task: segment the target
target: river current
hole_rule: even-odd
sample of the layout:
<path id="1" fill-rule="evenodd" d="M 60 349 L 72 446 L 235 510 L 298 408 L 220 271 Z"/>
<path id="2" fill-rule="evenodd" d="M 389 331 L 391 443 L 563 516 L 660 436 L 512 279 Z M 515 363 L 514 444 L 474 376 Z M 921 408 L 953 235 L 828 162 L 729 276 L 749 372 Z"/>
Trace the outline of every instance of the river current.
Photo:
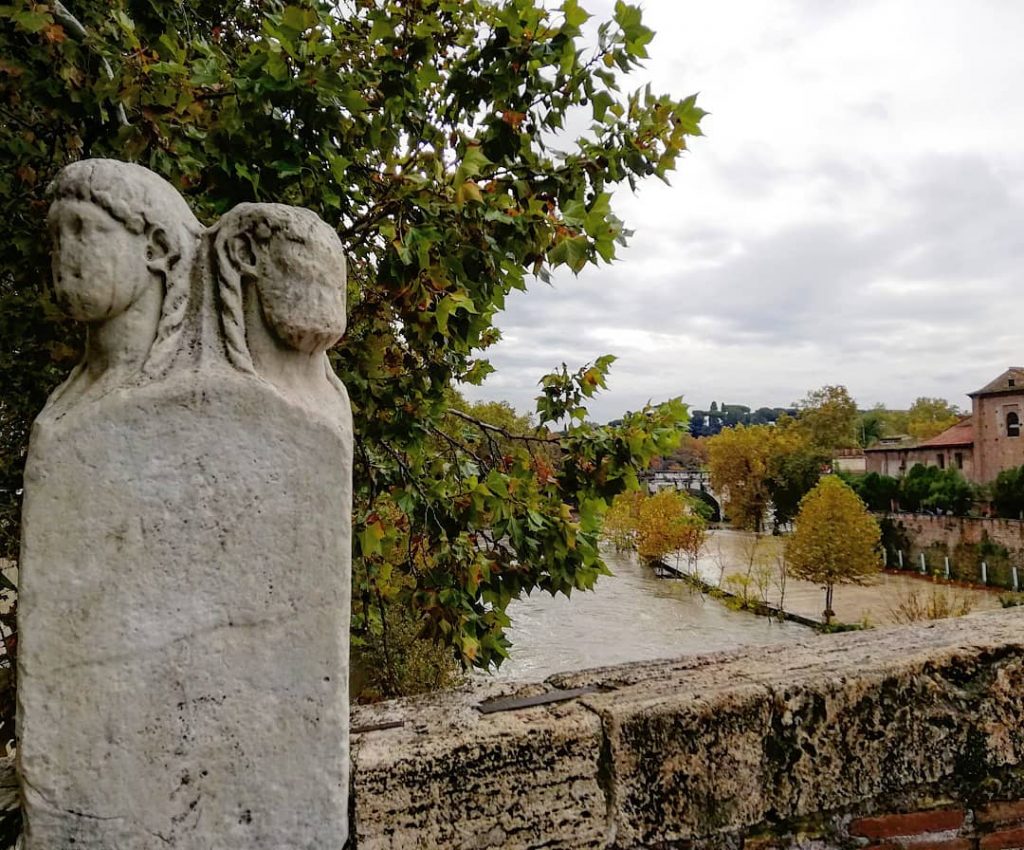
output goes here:
<path id="1" fill-rule="evenodd" d="M 621 663 L 711 652 L 751 644 L 770 644 L 807 637 L 807 628 L 731 609 L 678 580 L 657 579 L 650 568 L 638 562 L 633 556 L 608 552 L 605 560 L 615 575 L 599 579 L 593 591 L 576 593 L 569 599 L 537 593 L 509 607 L 512 626 L 508 633 L 512 646 L 511 655 L 496 675 L 499 679 L 538 681 L 552 674 Z"/>

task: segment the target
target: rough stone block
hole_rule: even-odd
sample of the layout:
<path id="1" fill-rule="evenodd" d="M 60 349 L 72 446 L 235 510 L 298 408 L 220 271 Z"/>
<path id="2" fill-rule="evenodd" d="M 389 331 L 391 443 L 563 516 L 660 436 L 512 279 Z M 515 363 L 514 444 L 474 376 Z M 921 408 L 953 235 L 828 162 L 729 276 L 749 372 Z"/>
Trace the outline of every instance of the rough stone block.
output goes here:
<path id="1" fill-rule="evenodd" d="M 359 850 L 405 850 L 409 848 L 450 848 L 514 850 L 543 847 L 553 850 L 583 850 L 607 846 L 607 805 L 602 783 L 602 739 L 600 718 L 578 704 L 548 705 L 481 716 L 473 706 L 496 689 L 491 687 L 357 710 L 352 723 L 405 722 L 405 726 L 355 735 L 353 745 L 354 793 L 356 800 L 354 832 Z"/>
<path id="2" fill-rule="evenodd" d="M 911 629 L 899 628 L 808 641 L 796 646 L 763 648 L 754 656 L 747 652 L 594 671 L 554 679 L 559 686 L 602 685 L 609 692 L 584 696 L 581 701 L 603 717 L 613 771 L 611 802 L 614 831 L 622 848 L 700 839 L 823 812 L 847 810 L 872 799 L 888 799 L 908 788 L 975 781 L 993 766 L 1019 765 L 1024 754 L 1024 739 L 1005 718 L 1024 716 L 1024 619 L 1018 614 L 999 614 Z"/>

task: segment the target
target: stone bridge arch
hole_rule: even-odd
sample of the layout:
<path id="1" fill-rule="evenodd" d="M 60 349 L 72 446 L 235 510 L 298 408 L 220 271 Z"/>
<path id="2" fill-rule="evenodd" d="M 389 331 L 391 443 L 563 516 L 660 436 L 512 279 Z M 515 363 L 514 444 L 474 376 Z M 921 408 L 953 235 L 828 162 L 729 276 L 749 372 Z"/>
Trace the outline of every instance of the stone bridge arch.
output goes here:
<path id="1" fill-rule="evenodd" d="M 721 522 L 723 515 L 721 497 L 711 488 L 710 477 L 704 470 L 659 470 L 648 472 L 644 479 L 649 492 L 653 493 L 662 489 L 671 488 L 688 493 L 706 504 L 711 510 L 711 522 Z"/>

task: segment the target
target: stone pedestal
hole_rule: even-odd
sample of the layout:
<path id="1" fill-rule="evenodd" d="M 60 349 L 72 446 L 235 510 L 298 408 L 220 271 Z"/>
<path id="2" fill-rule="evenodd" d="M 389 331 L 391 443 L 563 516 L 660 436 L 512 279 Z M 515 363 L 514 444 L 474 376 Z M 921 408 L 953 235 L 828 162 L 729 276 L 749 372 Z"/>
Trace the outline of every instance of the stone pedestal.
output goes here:
<path id="1" fill-rule="evenodd" d="M 337 848 L 346 832 L 348 606 L 347 533 L 350 493 L 342 472 L 347 437 L 329 423 L 315 421 L 251 377 L 191 375 L 107 399 L 74 417 L 37 423 L 26 484 L 21 603 L 21 758 L 31 848 L 222 848 Z"/>

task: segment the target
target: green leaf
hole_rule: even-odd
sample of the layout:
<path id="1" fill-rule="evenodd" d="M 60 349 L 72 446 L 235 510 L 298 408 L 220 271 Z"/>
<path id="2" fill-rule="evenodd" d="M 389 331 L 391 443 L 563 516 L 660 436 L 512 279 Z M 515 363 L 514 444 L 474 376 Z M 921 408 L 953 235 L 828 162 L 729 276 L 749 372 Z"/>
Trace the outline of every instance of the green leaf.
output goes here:
<path id="1" fill-rule="evenodd" d="M 346 177 L 346 170 L 351 163 L 349 159 L 343 156 L 328 152 L 326 156 L 332 175 L 337 182 L 341 183 L 345 181 Z"/>
<path id="2" fill-rule="evenodd" d="M 458 173 L 465 180 L 479 175 L 482 169 L 489 165 L 490 161 L 484 153 L 480 145 L 468 145 L 459 166 Z"/>
<path id="3" fill-rule="evenodd" d="M 365 525 L 360 535 L 360 540 L 361 552 L 364 557 L 378 555 L 381 551 L 381 542 L 384 538 L 385 532 L 383 525 L 379 521 Z"/>
<path id="4" fill-rule="evenodd" d="M 435 310 L 435 318 L 438 328 L 442 334 L 447 334 L 449 316 L 458 309 L 474 315 L 478 312 L 472 300 L 465 292 L 454 292 L 444 296 L 439 302 Z"/>
<path id="5" fill-rule="evenodd" d="M 561 9 L 564 15 L 566 24 L 572 28 L 579 28 L 592 16 L 580 6 L 578 0 L 565 0 L 562 5 Z"/>
<path id="6" fill-rule="evenodd" d="M 17 11 L 12 16 L 15 23 L 22 30 L 32 33 L 37 33 L 53 22 L 53 18 L 51 14 L 45 12 L 29 11 Z"/>
<path id="7" fill-rule="evenodd" d="M 278 81 L 283 81 L 289 77 L 289 69 L 286 61 L 280 53 L 270 52 L 268 56 L 266 64 L 266 70 L 272 78 Z"/>
<path id="8" fill-rule="evenodd" d="M 314 26 L 317 22 L 317 16 L 314 11 L 295 6 L 286 6 L 281 14 L 281 21 L 283 25 L 295 31 L 300 33 Z"/>
<path id="9" fill-rule="evenodd" d="M 171 76 L 189 76 L 189 69 L 184 65 L 177 62 L 157 62 L 148 66 L 147 70 L 149 74 Z"/>
<path id="10" fill-rule="evenodd" d="M 345 107 L 350 111 L 357 114 L 361 113 L 368 109 L 369 105 L 364 97 L 357 91 L 353 89 L 348 89 L 342 96 L 342 101 Z"/>
<path id="11" fill-rule="evenodd" d="M 508 488 L 506 480 L 497 470 L 491 470 L 486 479 L 487 486 L 492 493 L 503 498 L 508 498 Z"/>
<path id="12" fill-rule="evenodd" d="M 601 193 L 595 199 L 587 213 L 584 223 L 584 228 L 588 235 L 593 237 L 607 228 L 607 219 L 611 212 L 610 204 L 611 196 L 609 193 Z"/>
<path id="13" fill-rule="evenodd" d="M 394 38 L 394 25 L 388 16 L 384 14 L 376 14 L 373 18 L 373 22 L 369 37 L 370 42 L 375 42 Z"/>
<path id="14" fill-rule="evenodd" d="M 594 93 L 591 99 L 592 110 L 594 120 L 603 122 L 608 109 L 614 104 L 614 98 L 606 91 L 602 90 Z"/>
<path id="15" fill-rule="evenodd" d="M 279 176 L 291 176 L 302 172 L 302 166 L 297 163 L 280 160 L 276 160 L 269 165 L 276 171 Z"/>
<path id="16" fill-rule="evenodd" d="M 589 251 L 586 237 L 582 236 L 563 238 L 548 253 L 549 261 L 556 265 L 562 264 L 566 265 L 575 272 L 580 271 L 587 263 Z"/>
<path id="17" fill-rule="evenodd" d="M 479 203 L 483 202 L 482 194 L 478 185 L 473 180 L 467 180 L 460 185 L 456 191 L 456 203 L 460 205 L 469 199 Z"/>
<path id="18" fill-rule="evenodd" d="M 573 199 L 564 203 L 561 208 L 563 220 L 569 225 L 578 226 L 582 225 L 586 217 L 587 213 L 586 207 L 582 200 Z"/>

